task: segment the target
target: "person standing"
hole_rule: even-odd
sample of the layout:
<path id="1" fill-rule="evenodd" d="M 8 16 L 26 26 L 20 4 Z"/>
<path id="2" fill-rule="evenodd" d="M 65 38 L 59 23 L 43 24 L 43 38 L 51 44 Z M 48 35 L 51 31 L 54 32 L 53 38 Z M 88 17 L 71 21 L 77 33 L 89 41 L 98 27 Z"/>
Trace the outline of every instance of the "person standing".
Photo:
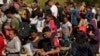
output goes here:
<path id="1" fill-rule="evenodd" d="M 57 18 L 58 13 L 58 9 L 54 3 L 50 0 L 48 3 L 49 7 L 50 5 L 50 9 L 51 11 L 53 16 Z"/>

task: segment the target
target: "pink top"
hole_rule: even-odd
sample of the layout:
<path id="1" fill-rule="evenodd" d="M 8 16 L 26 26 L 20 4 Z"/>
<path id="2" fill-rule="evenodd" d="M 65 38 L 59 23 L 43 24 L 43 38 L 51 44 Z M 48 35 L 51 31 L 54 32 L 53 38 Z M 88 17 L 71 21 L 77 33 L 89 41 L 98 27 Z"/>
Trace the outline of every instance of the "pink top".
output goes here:
<path id="1" fill-rule="evenodd" d="M 53 32 L 57 32 L 57 28 L 54 22 L 54 20 L 52 20 L 49 22 L 50 28 Z"/>

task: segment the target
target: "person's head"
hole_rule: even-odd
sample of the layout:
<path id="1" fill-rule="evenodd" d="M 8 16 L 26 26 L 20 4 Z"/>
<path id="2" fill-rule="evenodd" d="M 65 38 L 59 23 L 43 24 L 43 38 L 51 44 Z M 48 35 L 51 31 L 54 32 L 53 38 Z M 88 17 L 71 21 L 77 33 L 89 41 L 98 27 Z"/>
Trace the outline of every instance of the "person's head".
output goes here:
<path id="1" fill-rule="evenodd" d="M 50 38 L 50 37 L 52 33 L 50 28 L 49 27 L 45 27 L 42 32 L 43 32 L 44 39 L 45 38 Z"/>
<path id="2" fill-rule="evenodd" d="M 84 6 L 86 6 L 86 3 L 83 1 L 81 5 Z"/>
<path id="3" fill-rule="evenodd" d="M 18 31 L 14 29 L 13 29 L 11 29 L 9 35 L 10 39 L 13 39 L 16 35 L 17 37 Z"/>
<path id="4" fill-rule="evenodd" d="M 50 6 L 54 5 L 54 3 L 50 0 L 48 2 L 49 7 Z"/>
<path id="5" fill-rule="evenodd" d="M 89 6 L 87 6 L 86 10 L 87 8 L 87 11 L 91 10 L 91 7 Z"/>
<path id="6" fill-rule="evenodd" d="M 66 16 L 64 16 L 63 19 L 63 23 L 66 23 L 68 21 L 68 17 Z"/>
<path id="7" fill-rule="evenodd" d="M 69 6 L 69 2 L 65 2 L 64 4 L 64 8 L 65 7 Z"/>
<path id="8" fill-rule="evenodd" d="M 96 14 L 94 13 L 93 12 L 91 16 L 93 20 L 94 19 L 96 18 Z"/>
<path id="9" fill-rule="evenodd" d="M 85 14 L 80 13 L 82 14 L 80 14 L 80 19 L 85 19 Z"/>
<path id="10" fill-rule="evenodd" d="M 74 2 L 73 5 L 74 9 L 75 8 L 77 7 L 77 3 Z"/>
<path id="11" fill-rule="evenodd" d="M 32 3 L 31 5 L 32 9 L 36 8 L 38 6 L 37 3 Z"/>
<path id="12" fill-rule="evenodd" d="M 13 17 L 15 13 L 14 14 L 13 9 L 8 9 L 5 11 L 5 15 L 9 18 L 12 18 Z"/>
<path id="13" fill-rule="evenodd" d="M 53 19 L 53 16 L 51 14 L 47 14 L 49 15 L 46 15 L 46 22 L 48 22 Z"/>
<path id="14" fill-rule="evenodd" d="M 87 34 L 88 36 L 90 32 L 94 33 L 95 31 L 95 30 L 93 26 L 94 25 L 89 24 L 87 30 Z"/>
<path id="15" fill-rule="evenodd" d="M 55 4 L 56 6 L 60 6 L 59 2 L 56 2 Z"/>
<path id="16" fill-rule="evenodd" d="M 43 12 L 41 10 L 38 14 L 38 17 L 43 17 Z"/>
<path id="17" fill-rule="evenodd" d="M 24 9 L 22 12 L 22 16 L 21 14 L 22 19 L 28 19 L 30 17 L 30 13 L 28 9 Z"/>
<path id="18" fill-rule="evenodd" d="M 36 38 L 38 36 L 38 32 L 36 28 L 35 28 L 31 30 L 30 33 L 32 39 Z"/>
<path id="19" fill-rule="evenodd" d="M 76 42 L 78 46 L 83 47 L 85 47 L 85 45 L 84 45 L 87 41 L 85 34 L 81 31 L 78 31 L 76 35 L 75 34 L 76 39 L 75 42 Z"/>

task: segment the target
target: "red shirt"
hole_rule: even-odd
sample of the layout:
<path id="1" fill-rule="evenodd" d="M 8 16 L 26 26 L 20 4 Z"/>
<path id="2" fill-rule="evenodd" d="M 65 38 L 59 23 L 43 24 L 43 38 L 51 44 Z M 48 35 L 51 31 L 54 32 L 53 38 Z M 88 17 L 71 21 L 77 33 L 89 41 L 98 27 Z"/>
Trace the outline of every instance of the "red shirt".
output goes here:
<path id="1" fill-rule="evenodd" d="M 4 43 L 4 39 L 1 35 L 0 37 L 0 56 L 2 56 L 2 51 L 5 45 Z"/>
<path id="2" fill-rule="evenodd" d="M 52 20 L 49 22 L 50 28 L 53 32 L 57 32 L 57 30 L 56 26 L 54 22 L 54 20 Z"/>

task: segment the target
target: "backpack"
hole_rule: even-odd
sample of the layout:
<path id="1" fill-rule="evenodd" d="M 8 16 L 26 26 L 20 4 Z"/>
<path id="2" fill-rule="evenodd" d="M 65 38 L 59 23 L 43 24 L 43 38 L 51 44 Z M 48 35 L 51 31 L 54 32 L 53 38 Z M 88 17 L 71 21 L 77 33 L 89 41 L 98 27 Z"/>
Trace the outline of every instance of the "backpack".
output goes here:
<path id="1" fill-rule="evenodd" d="M 29 24 L 28 23 L 20 22 L 19 28 L 18 31 L 18 35 L 21 41 L 22 45 L 26 44 L 27 41 L 26 41 L 29 37 L 30 29 L 31 31 Z"/>
<path id="2" fill-rule="evenodd" d="M 59 19 L 54 18 L 54 22 L 58 30 L 60 27 L 60 23 Z"/>

